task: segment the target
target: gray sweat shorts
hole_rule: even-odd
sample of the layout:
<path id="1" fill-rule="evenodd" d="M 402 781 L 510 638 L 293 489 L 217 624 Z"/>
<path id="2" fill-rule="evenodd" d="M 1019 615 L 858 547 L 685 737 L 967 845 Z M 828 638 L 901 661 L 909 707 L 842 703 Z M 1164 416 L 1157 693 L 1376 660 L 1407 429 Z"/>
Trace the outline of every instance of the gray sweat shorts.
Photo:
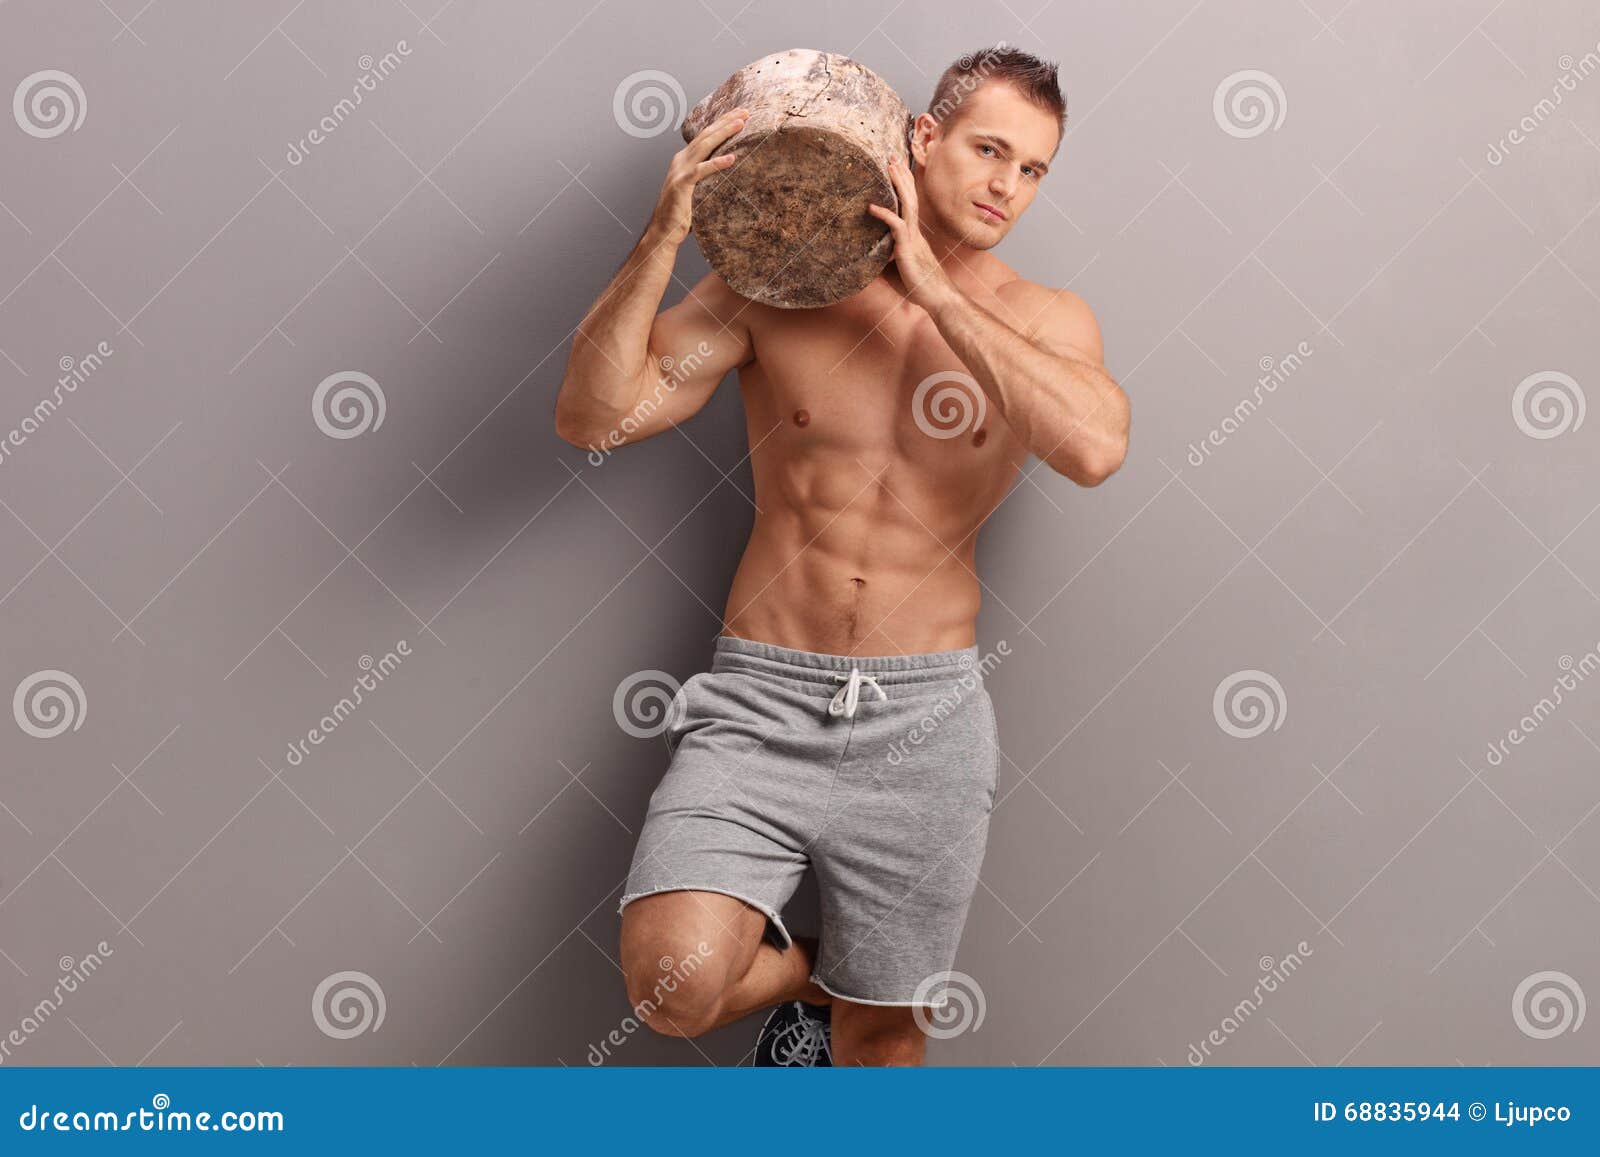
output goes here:
<path id="1" fill-rule="evenodd" d="M 985 849 L 998 772 L 997 725 L 976 648 L 876 658 L 823 654 L 725 635 L 718 637 L 710 670 L 693 675 L 679 690 L 666 717 L 670 765 L 651 798 L 619 909 L 644 895 L 684 889 L 717 892 L 743 900 L 768 916 L 768 935 L 782 948 L 792 942 L 780 914 L 809 866 L 817 875 L 822 925 L 813 982 L 834 996 L 860 1004 L 944 1006 L 944 975 L 952 968 Z"/>

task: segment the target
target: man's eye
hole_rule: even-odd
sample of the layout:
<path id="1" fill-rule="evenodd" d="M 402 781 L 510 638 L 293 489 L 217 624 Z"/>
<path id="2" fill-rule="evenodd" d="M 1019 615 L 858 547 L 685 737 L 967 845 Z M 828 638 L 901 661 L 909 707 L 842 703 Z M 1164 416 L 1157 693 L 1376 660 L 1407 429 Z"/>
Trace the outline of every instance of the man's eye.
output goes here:
<path id="1" fill-rule="evenodd" d="M 993 152 L 993 147 L 986 144 L 981 144 L 979 147 L 980 150 L 985 152 L 986 155 Z"/>

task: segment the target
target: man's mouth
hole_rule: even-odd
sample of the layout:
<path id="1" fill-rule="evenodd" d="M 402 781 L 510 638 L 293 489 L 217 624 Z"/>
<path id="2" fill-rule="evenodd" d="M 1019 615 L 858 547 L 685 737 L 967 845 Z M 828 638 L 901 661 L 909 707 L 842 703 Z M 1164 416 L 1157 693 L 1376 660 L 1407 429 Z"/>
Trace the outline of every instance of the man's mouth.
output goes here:
<path id="1" fill-rule="evenodd" d="M 1002 222 L 1007 219 L 1006 214 L 995 207 L 989 204 L 981 202 L 973 202 L 985 214 L 986 218 L 992 221 Z"/>

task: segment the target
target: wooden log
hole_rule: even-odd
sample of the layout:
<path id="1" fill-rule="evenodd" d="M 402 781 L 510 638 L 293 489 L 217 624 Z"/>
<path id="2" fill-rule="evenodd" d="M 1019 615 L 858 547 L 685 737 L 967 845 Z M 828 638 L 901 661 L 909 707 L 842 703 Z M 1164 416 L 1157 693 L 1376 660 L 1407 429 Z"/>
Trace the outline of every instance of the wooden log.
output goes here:
<path id="1" fill-rule="evenodd" d="M 750 115 L 744 128 L 711 155 L 736 150 L 741 158 L 732 168 L 699 181 L 692 198 L 692 229 L 709 264 L 738 294 L 779 308 L 816 308 L 858 293 L 880 274 L 892 256 L 893 241 L 886 225 L 866 211 L 872 202 L 899 210 L 886 165 L 896 155 L 909 166 L 908 139 L 912 115 L 891 87 L 867 67 L 843 55 L 803 49 L 771 53 L 739 70 L 692 108 L 681 127 L 687 141 L 731 107 L 744 107 Z"/>

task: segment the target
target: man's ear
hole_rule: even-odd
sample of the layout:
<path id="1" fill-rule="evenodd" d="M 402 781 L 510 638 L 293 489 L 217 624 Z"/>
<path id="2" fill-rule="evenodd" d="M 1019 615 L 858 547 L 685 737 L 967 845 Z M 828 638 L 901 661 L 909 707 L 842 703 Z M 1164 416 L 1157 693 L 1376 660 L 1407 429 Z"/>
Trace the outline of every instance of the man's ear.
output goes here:
<path id="1" fill-rule="evenodd" d="M 927 157 L 927 146 L 929 141 L 937 137 L 939 133 L 939 122 L 929 113 L 924 112 L 915 116 L 912 121 L 908 141 L 908 148 L 912 159 L 917 167 L 925 166 Z"/>

